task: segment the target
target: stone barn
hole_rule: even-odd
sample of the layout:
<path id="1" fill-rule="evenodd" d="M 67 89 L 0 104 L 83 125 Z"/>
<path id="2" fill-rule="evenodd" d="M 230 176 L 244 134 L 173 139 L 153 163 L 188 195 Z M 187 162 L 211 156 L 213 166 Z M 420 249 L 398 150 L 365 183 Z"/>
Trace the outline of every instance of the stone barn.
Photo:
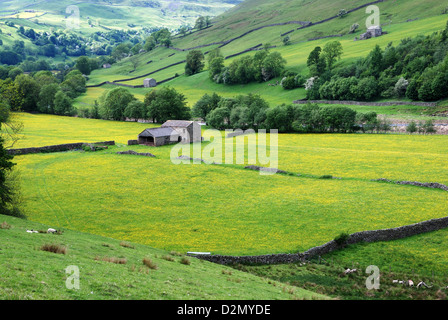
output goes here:
<path id="1" fill-rule="evenodd" d="M 145 129 L 138 137 L 138 144 L 143 145 L 159 147 L 160 146 L 179 143 L 192 143 L 201 142 L 202 140 L 201 126 L 196 122 L 192 121 L 170 120 L 165 123 L 159 128 Z"/>
<path id="2" fill-rule="evenodd" d="M 172 128 L 177 131 L 180 135 L 182 139 L 182 143 L 194 143 L 202 141 L 202 135 L 200 123 L 193 121 L 170 120 L 162 125 L 162 128 Z"/>
<path id="3" fill-rule="evenodd" d="M 373 26 L 368 28 L 366 33 L 362 34 L 361 33 L 360 40 L 366 40 L 372 38 L 378 37 L 384 34 L 381 27 L 379 26 Z"/>
<path id="4" fill-rule="evenodd" d="M 145 88 L 149 88 L 156 87 L 157 85 L 157 83 L 155 79 L 151 78 L 146 78 L 148 79 L 144 79 L 144 86 Z"/>

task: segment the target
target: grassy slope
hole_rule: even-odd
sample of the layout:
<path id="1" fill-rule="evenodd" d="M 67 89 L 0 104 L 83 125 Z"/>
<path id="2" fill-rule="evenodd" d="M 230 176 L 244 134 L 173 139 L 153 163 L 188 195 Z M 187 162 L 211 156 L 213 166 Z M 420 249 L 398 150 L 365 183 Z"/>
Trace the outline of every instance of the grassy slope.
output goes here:
<path id="1" fill-rule="evenodd" d="M 63 300 L 67 299 L 98 300 L 109 300 L 113 299 L 130 300 L 180 299 L 185 300 L 224 300 L 235 299 L 239 300 L 308 299 L 317 299 L 326 297 L 298 288 L 294 288 L 218 265 L 190 258 L 191 265 L 180 264 L 181 256 L 137 244 L 131 244 L 134 248 L 123 247 L 118 240 L 67 230 L 61 235 L 25 233 L 26 229 L 47 230 L 49 226 L 0 215 L 0 224 L 6 222 L 13 228 L 0 230 L 0 299 L 27 299 Z M 78 266 L 80 273 L 80 290 L 68 290 L 65 285 L 67 277 L 65 270 L 70 265 Z M 65 245 L 69 249 L 65 255 L 40 251 L 42 244 L 54 244 Z M 125 258 L 128 262 L 122 265 L 95 260 L 96 257 L 108 257 Z M 158 266 L 157 270 L 149 269 L 142 264 L 143 258 L 149 258 Z M 170 256 L 174 261 L 165 260 L 165 256 Z"/>
<path id="2" fill-rule="evenodd" d="M 348 7 L 339 2 L 332 2 L 331 7 L 324 10 L 316 10 L 316 5 L 325 1 L 313 1 L 296 11 L 295 6 L 302 6 L 302 1 L 291 3 L 284 1 L 276 1 L 276 9 L 272 11 L 272 4 L 268 2 L 257 3 L 255 7 L 260 13 L 250 15 L 253 19 L 242 20 L 248 15 L 250 1 L 239 6 L 216 19 L 215 27 L 188 36 L 174 42 L 175 47 L 188 48 L 193 46 L 232 38 L 252 28 L 268 23 L 295 20 L 309 20 L 316 21 L 325 18 L 337 8 Z M 397 44 L 402 38 L 422 34 L 429 34 L 443 29 L 446 23 L 446 16 L 440 15 L 442 4 L 434 3 L 429 9 L 427 2 L 423 3 L 409 0 L 398 3 L 389 0 L 379 4 L 385 29 L 389 34 L 367 41 L 353 42 L 354 35 L 347 35 L 338 39 L 343 44 L 344 53 L 341 64 L 348 63 L 359 57 L 363 57 L 377 44 L 384 47 L 391 42 Z M 350 14 L 346 18 L 333 20 L 324 24 L 295 32 L 290 35 L 294 45 L 282 46 L 279 34 L 292 29 L 295 25 L 267 28 L 257 31 L 222 48 L 223 55 L 227 55 L 238 52 L 260 43 L 270 43 L 280 46 L 274 50 L 281 52 L 288 62 L 288 68 L 307 75 L 306 60 L 310 51 L 316 46 L 322 46 L 335 39 L 326 39 L 307 42 L 302 41 L 312 37 L 333 34 L 345 33 L 353 23 L 358 22 L 361 26 L 361 33 L 367 16 L 364 9 Z M 186 95 L 191 107 L 203 94 L 215 92 L 227 97 L 250 92 L 259 94 L 273 106 L 305 97 L 305 89 L 286 91 L 279 87 L 269 86 L 265 83 L 233 86 L 217 85 L 208 79 L 208 71 L 190 77 L 182 76 L 163 85 L 174 87 Z M 101 82 L 133 77 L 151 72 L 171 63 L 183 60 L 186 53 L 160 48 L 153 52 L 141 55 L 140 59 L 142 62 L 135 73 L 128 73 L 133 69 L 127 59 L 107 70 L 98 70 L 93 73 L 89 85 Z M 425 108 L 405 107 L 394 108 L 372 108 L 377 112 L 403 119 L 420 117 Z M 77 105 L 91 104 L 100 93 L 108 87 L 89 89 L 88 93 L 77 100 Z M 150 76 L 160 81 L 183 71 L 183 65 L 179 65 Z M 142 85 L 143 78 L 125 83 L 135 85 Z M 141 97 L 146 93 L 147 89 L 132 90 Z M 359 1 L 350 5 L 354 7 L 367 1 Z M 366 107 L 351 107 L 364 112 Z M 415 19 L 416 17 L 421 19 L 411 22 L 406 22 L 407 19 Z M 200 49 L 207 51 L 217 46 L 213 46 Z M 294 5 L 293 9 L 285 10 L 290 5 Z M 176 53 L 173 57 L 165 58 L 172 53 Z M 226 60 L 226 64 L 230 64 L 233 59 Z M 151 65 L 145 63 L 153 59 Z M 298 13 L 293 17 L 291 13 Z M 273 79 L 272 83 L 279 79 Z"/>

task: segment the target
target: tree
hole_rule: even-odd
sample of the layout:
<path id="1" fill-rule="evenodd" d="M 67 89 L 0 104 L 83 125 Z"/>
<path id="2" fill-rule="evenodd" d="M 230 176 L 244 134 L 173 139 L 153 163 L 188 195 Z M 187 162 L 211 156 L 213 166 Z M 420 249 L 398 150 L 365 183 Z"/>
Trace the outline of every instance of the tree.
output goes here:
<path id="1" fill-rule="evenodd" d="M 207 124 L 213 128 L 215 128 L 219 130 L 222 130 L 227 129 L 230 121 L 230 110 L 226 107 L 219 107 L 210 112 L 207 116 L 206 119 Z"/>
<path id="2" fill-rule="evenodd" d="M 9 207 L 13 200 L 14 195 L 14 191 L 8 181 L 8 177 L 12 170 L 15 165 L 12 161 L 14 157 L 8 153 L 4 146 L 4 139 L 0 136 L 0 214 L 20 216 L 21 215 L 13 213 L 18 213 L 9 209 Z"/>
<path id="3" fill-rule="evenodd" d="M 145 119 L 147 111 L 144 103 L 138 100 L 135 100 L 130 102 L 124 111 L 124 116 L 129 119 L 132 119 L 137 122 L 140 119 Z"/>
<path id="4" fill-rule="evenodd" d="M 349 33 L 351 34 L 355 33 L 358 29 L 359 28 L 359 24 L 358 23 L 354 23 L 350 28 L 350 29 Z"/>
<path id="5" fill-rule="evenodd" d="M 53 84 L 44 85 L 41 89 L 39 95 L 38 108 L 39 112 L 51 114 L 55 114 L 55 108 L 54 104 L 55 102 L 55 98 L 56 94 L 61 90 L 57 84 L 53 83 Z"/>
<path id="6" fill-rule="evenodd" d="M 291 41 L 289 36 L 287 36 L 283 38 L 283 44 L 286 46 L 291 44 Z"/>
<path id="7" fill-rule="evenodd" d="M 158 90 L 152 90 L 145 98 L 145 103 L 148 110 L 147 116 L 155 121 L 153 122 L 163 123 L 171 119 L 183 120 L 187 120 L 191 118 L 190 110 L 186 104 L 186 99 L 184 95 L 178 92 L 173 88 L 169 87 L 165 87 Z"/>
<path id="8" fill-rule="evenodd" d="M 422 126 L 422 128 L 425 134 L 433 134 L 437 132 L 437 129 L 436 131 L 435 126 L 433 120 L 429 119 L 430 120 L 426 120 L 426 121 Z"/>
<path id="9" fill-rule="evenodd" d="M 201 99 L 196 102 L 192 109 L 192 115 L 195 117 L 200 118 L 205 120 L 208 114 L 219 106 L 219 102 L 220 102 L 222 98 L 214 92 L 212 96 L 208 95 L 210 94 L 205 94 L 205 95 L 201 97 Z"/>
<path id="10" fill-rule="evenodd" d="M 221 52 L 220 48 L 216 48 L 212 50 L 208 53 L 208 54 L 207 60 L 209 67 L 211 63 L 215 58 L 222 57 L 223 59 L 223 56 Z"/>
<path id="11" fill-rule="evenodd" d="M 82 74 L 86 75 L 90 75 L 91 71 L 91 67 L 90 63 L 89 58 L 85 56 L 80 56 L 76 61 L 76 67 Z"/>
<path id="12" fill-rule="evenodd" d="M 286 61 L 281 55 L 279 52 L 273 52 L 268 55 L 263 61 L 262 66 L 262 73 L 264 81 L 267 81 L 273 78 L 280 76 L 283 71 L 285 67 L 287 62 Z"/>
<path id="13" fill-rule="evenodd" d="M 409 82 L 405 79 L 402 76 L 395 85 L 394 90 L 396 96 L 400 98 L 405 96 L 406 94 L 407 89 L 409 85 Z"/>
<path id="14" fill-rule="evenodd" d="M 406 131 L 411 134 L 412 134 L 418 131 L 418 129 L 417 125 L 415 121 L 413 121 L 407 126 Z"/>
<path id="15" fill-rule="evenodd" d="M 75 98 L 86 91 L 86 80 L 79 70 L 74 70 L 72 71 L 66 75 L 64 80 L 61 84 L 61 90 L 65 92 L 71 99 Z"/>
<path id="16" fill-rule="evenodd" d="M 215 81 L 215 78 L 216 76 L 221 74 L 225 66 L 224 63 L 224 58 L 222 57 L 216 57 L 210 62 L 209 67 L 209 77 L 210 79 Z"/>
<path id="17" fill-rule="evenodd" d="M 129 103 L 136 100 L 134 96 L 125 88 L 116 88 L 105 92 L 100 98 L 100 113 L 103 119 L 110 120 L 121 121 L 125 120 L 124 110 L 128 107 Z"/>
<path id="18" fill-rule="evenodd" d="M 204 62 L 204 54 L 199 50 L 193 50 L 188 53 L 186 60 L 185 72 L 187 76 L 190 76 L 198 73 L 202 71 L 205 65 Z"/>
<path id="19" fill-rule="evenodd" d="M 379 45 L 376 45 L 372 52 L 370 54 L 370 74 L 376 78 L 378 79 L 380 75 L 383 70 L 384 65 L 383 56 L 383 52 Z"/>
<path id="20" fill-rule="evenodd" d="M 14 82 L 17 86 L 18 90 L 23 97 L 23 101 L 21 107 L 22 111 L 33 112 L 38 110 L 37 105 L 40 89 L 39 85 L 35 79 L 28 75 L 22 74 L 17 76 Z"/>
<path id="21" fill-rule="evenodd" d="M 54 113 L 58 115 L 67 116 L 71 116 L 75 114 L 76 110 L 74 109 L 72 100 L 63 92 L 62 91 L 58 91 L 55 96 L 54 105 Z"/>
<path id="22" fill-rule="evenodd" d="M 198 18 L 195 23 L 195 27 L 194 28 L 198 30 L 201 30 L 205 28 L 206 26 L 206 19 L 202 16 L 198 17 Z"/>
<path id="23" fill-rule="evenodd" d="M 331 41 L 333 42 L 328 42 L 325 46 L 323 50 L 323 55 L 326 61 L 326 63 L 329 69 L 331 69 L 336 61 L 340 59 L 343 53 L 343 49 L 342 44 L 338 41 Z"/>
<path id="24" fill-rule="evenodd" d="M 5 51 L 0 51 L 0 63 L 8 65 L 15 65 L 19 64 L 22 60 L 21 56 L 18 54 L 12 51 L 7 50 Z"/>
<path id="25" fill-rule="evenodd" d="M 21 68 L 17 67 L 12 69 L 11 69 L 8 74 L 8 77 L 12 80 L 14 81 L 18 76 L 23 74 L 23 70 Z"/>
<path id="26" fill-rule="evenodd" d="M 145 42 L 144 47 L 143 47 L 145 51 L 149 52 L 153 50 L 156 46 L 157 45 L 156 41 L 153 36 L 151 36 L 147 38 Z"/>

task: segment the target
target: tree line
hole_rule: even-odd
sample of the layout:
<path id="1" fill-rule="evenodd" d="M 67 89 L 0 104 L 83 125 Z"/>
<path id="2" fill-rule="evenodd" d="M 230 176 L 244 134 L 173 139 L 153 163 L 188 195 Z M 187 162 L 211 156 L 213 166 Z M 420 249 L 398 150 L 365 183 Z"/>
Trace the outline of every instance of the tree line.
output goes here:
<path id="1" fill-rule="evenodd" d="M 313 100 L 325 99 L 330 100 L 350 100 L 369 101 L 384 98 L 406 98 L 416 101 L 436 101 L 448 97 L 448 38 L 448 23 L 444 30 L 428 36 L 420 36 L 404 39 L 396 46 L 389 44 L 384 50 L 378 45 L 365 57 L 351 63 L 335 65 L 342 53 L 342 46 L 336 42 L 329 42 L 324 49 L 317 47 L 310 53 L 307 63 L 309 70 L 309 77 L 305 84 L 307 91 L 307 98 Z M 330 45 L 334 46 L 333 50 L 327 50 Z"/>
<path id="2" fill-rule="evenodd" d="M 360 113 L 347 107 L 320 106 L 316 104 L 294 105 L 281 105 L 271 109 L 268 103 L 258 95 L 251 94 L 238 96 L 234 98 L 224 98 L 215 93 L 211 95 L 206 94 L 192 107 L 192 117 L 206 120 L 207 125 L 220 130 L 229 129 L 276 129 L 281 133 L 342 133 L 365 132 L 386 132 L 391 130 L 391 125 L 388 120 L 379 118 L 376 112 Z"/>
<path id="3" fill-rule="evenodd" d="M 10 111 L 36 112 L 68 116 L 76 115 L 76 110 L 73 106 L 73 99 L 86 91 L 86 78 L 77 70 L 68 71 L 66 74 L 58 74 L 56 75 L 49 71 L 41 71 L 29 74 L 25 74 L 20 68 L 11 68 L 9 69 L 0 67 L 0 95 L 1 103 Z"/>

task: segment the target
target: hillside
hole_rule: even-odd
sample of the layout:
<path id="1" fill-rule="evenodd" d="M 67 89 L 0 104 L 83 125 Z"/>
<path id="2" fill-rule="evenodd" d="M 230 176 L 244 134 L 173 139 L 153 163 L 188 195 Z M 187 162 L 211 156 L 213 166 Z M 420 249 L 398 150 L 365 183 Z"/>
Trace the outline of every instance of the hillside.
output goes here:
<path id="1" fill-rule="evenodd" d="M 17 1 L 1 0 L 0 4 L 1 8 L 0 13 L 0 19 L 10 19 L 27 20 L 34 23 L 36 19 L 47 27 L 64 28 L 67 15 L 66 10 L 71 4 L 79 7 L 82 32 L 103 31 L 108 29 L 125 28 L 160 27 L 177 28 L 184 24 L 194 25 L 196 18 L 201 15 L 214 17 L 233 7 L 240 0 L 216 0 L 208 1 L 204 0 L 194 1 L 188 0 L 177 2 L 162 0 L 141 1 L 137 0 L 100 0 L 74 1 L 68 0 L 58 1 L 54 0 L 40 1 Z M 93 22 L 90 28 L 87 23 L 88 19 Z"/>
<path id="2" fill-rule="evenodd" d="M 292 287 L 257 277 L 240 271 L 187 257 L 189 263 L 181 263 L 182 255 L 177 253 L 164 251 L 137 244 L 132 244 L 115 239 L 96 236 L 64 229 L 62 235 L 57 235 L 42 233 L 27 233 L 26 230 L 47 230 L 50 226 L 0 215 L 0 300 L 64 300 L 68 299 L 83 300 L 178 300 L 235 300 L 314 299 L 321 299 L 326 297 L 296 287 Z M 68 290 L 65 285 L 68 276 L 64 270 L 73 264 L 80 269 L 80 290 Z M 67 247 L 66 255 L 39 250 L 44 244 L 57 244 Z M 150 259 L 156 266 L 151 269 L 141 263 L 144 258 Z M 122 264 L 102 261 L 103 257 L 121 259 Z"/>
<path id="3" fill-rule="evenodd" d="M 383 36 L 365 41 L 354 41 L 364 30 L 365 21 L 368 16 L 364 10 L 369 1 L 354 1 L 349 4 L 342 1 L 327 2 L 320 0 L 310 2 L 300 1 L 291 2 L 287 1 L 263 1 L 255 3 L 250 0 L 239 5 L 213 20 L 213 27 L 174 40 L 172 48 L 158 48 L 151 52 L 138 55 L 138 68 L 134 73 L 132 63 L 126 59 L 114 65 L 111 69 L 93 71 L 87 85 L 97 85 L 106 81 L 115 82 L 119 85 L 141 86 L 144 78 L 148 76 L 155 78 L 159 82 L 171 78 L 177 74 L 182 76 L 161 85 L 174 87 L 187 96 L 190 107 L 204 94 L 216 92 L 221 95 L 229 97 L 250 92 L 259 94 L 273 106 L 305 98 L 305 89 L 284 90 L 279 86 L 269 86 L 265 83 L 253 83 L 245 85 L 218 85 L 209 79 L 207 70 L 199 74 L 189 77 L 183 76 L 185 59 L 188 49 L 200 46 L 199 50 L 205 53 L 215 48 L 219 47 L 226 60 L 226 66 L 236 59 L 254 52 L 245 53 L 236 57 L 229 57 L 255 46 L 268 43 L 276 47 L 270 50 L 281 53 L 287 61 L 287 69 L 304 75 L 308 74 L 306 59 L 315 46 L 323 46 L 334 38 L 309 41 L 314 38 L 338 35 L 337 40 L 341 42 L 344 50 L 342 59 L 337 65 L 344 65 L 364 56 L 377 45 L 384 49 L 390 42 L 396 45 L 404 38 L 423 34 L 428 35 L 441 30 L 446 26 L 447 15 L 442 14 L 445 4 L 438 2 L 424 2 L 409 0 L 397 2 L 389 0 L 375 4 L 380 8 L 382 28 L 388 33 Z M 92 104 L 104 90 L 114 87 L 105 85 L 94 88 L 89 88 L 87 94 L 77 100 L 78 107 Z M 342 18 L 332 18 L 342 7 L 351 10 L 364 6 Z M 132 89 L 133 94 L 141 98 L 149 89 Z M 283 46 L 283 34 L 288 32 L 291 39 L 291 45 Z M 361 28 L 354 34 L 348 34 L 349 29 L 356 22 Z M 313 25 L 304 27 L 296 23 L 310 21 Z M 398 111 L 398 117 L 406 117 L 407 112 Z M 273 84 L 282 78 L 277 78 L 268 83 Z M 323 23 L 316 23 L 328 18 L 332 19 Z M 279 23 L 289 23 L 285 25 L 271 25 Z M 424 110 L 419 110 L 414 114 L 419 114 Z"/>

